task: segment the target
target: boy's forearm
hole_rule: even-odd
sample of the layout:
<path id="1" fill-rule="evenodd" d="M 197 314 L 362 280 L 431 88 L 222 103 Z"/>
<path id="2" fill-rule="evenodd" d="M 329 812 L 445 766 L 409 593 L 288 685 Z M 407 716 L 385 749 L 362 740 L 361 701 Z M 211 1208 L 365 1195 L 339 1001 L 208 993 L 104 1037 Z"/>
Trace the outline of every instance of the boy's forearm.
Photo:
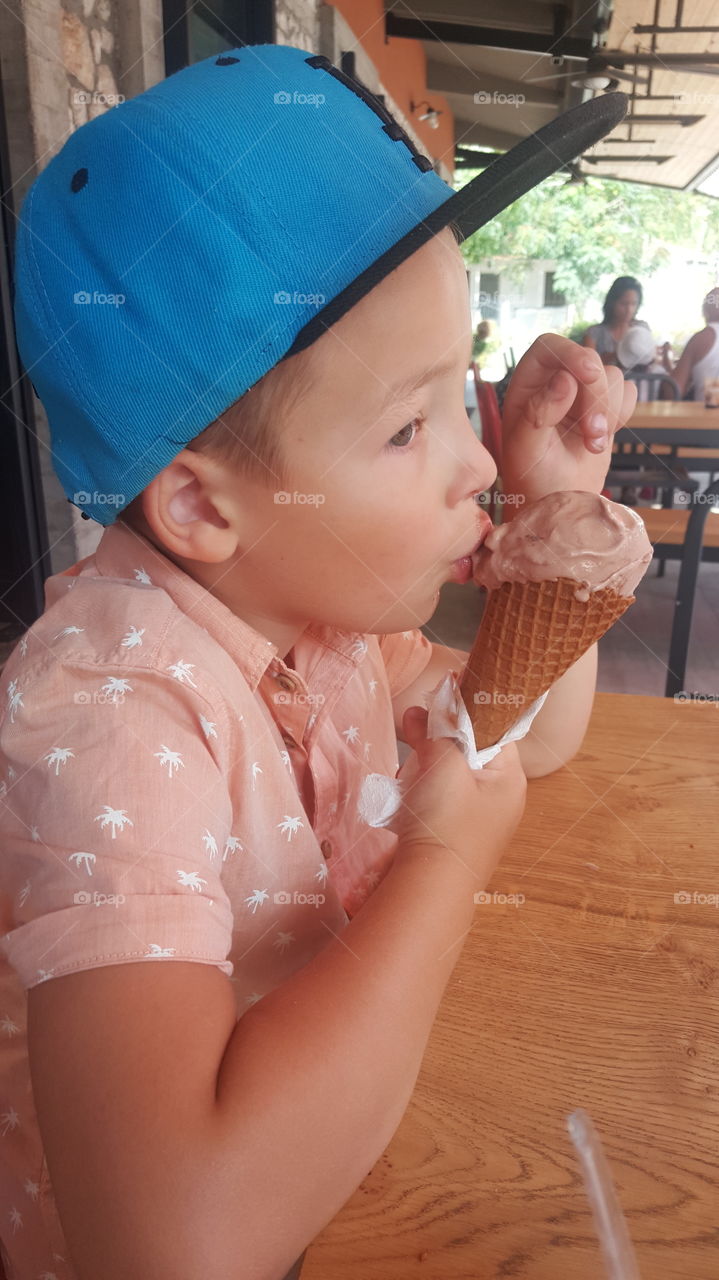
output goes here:
<path id="1" fill-rule="evenodd" d="M 440 1000 L 474 916 L 473 893 L 483 888 L 488 879 L 468 871 L 454 855 L 403 849 L 381 884 L 343 932 L 304 967 L 245 1014 L 231 1036 L 219 1070 L 211 1161 L 221 1191 L 211 1232 L 224 1237 L 225 1258 L 237 1251 L 238 1267 L 231 1280 L 277 1280 L 314 1237 L 332 1219 L 374 1165 L 394 1134 L 411 1096 Z"/>
<path id="2" fill-rule="evenodd" d="M 598 651 L 596 642 L 564 674 L 550 690 L 544 704 L 533 721 L 529 733 L 517 744 L 523 767 L 528 778 L 542 776 L 559 768 L 573 757 L 579 749 L 584 738 L 592 709 L 596 687 Z"/>

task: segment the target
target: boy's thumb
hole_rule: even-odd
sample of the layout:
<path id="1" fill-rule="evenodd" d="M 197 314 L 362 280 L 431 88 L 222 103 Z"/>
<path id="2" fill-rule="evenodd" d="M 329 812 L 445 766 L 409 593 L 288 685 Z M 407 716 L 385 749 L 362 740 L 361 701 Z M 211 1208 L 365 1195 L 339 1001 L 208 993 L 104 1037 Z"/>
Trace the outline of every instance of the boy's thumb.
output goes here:
<path id="1" fill-rule="evenodd" d="M 422 742 L 427 740 L 428 710 L 419 706 L 413 706 L 406 709 L 403 716 L 403 731 L 407 744 L 414 749 Z"/>

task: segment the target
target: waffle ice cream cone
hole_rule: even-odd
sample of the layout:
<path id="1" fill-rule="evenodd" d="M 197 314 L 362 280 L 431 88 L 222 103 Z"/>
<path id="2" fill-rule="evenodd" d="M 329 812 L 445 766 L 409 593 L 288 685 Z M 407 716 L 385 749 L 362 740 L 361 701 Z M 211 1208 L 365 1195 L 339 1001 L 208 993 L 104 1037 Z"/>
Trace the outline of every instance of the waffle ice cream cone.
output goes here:
<path id="1" fill-rule="evenodd" d="M 566 579 L 520 584 L 508 581 L 489 593 L 475 642 L 460 683 L 460 692 L 472 722 L 477 750 L 495 744 L 541 694 L 547 691 L 609 628 L 634 601 L 635 596 L 623 597 L 611 589 L 595 591 L 587 601 L 576 600 L 577 581 Z"/>
<path id="2" fill-rule="evenodd" d="M 472 723 L 477 751 L 496 744 L 538 697 L 547 691 L 634 602 L 634 590 L 652 559 L 652 551 L 643 522 L 636 512 L 590 492 L 570 491 L 553 493 L 519 510 L 512 521 L 492 530 L 474 557 L 474 581 L 489 591 L 478 632 L 460 683 L 460 693 Z"/>

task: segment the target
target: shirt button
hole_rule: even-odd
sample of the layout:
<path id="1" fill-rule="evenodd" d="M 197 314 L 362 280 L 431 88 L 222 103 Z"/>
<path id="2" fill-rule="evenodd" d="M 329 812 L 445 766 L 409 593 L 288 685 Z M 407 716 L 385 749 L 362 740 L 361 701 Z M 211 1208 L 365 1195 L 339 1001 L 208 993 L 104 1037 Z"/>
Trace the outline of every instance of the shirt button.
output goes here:
<path id="1" fill-rule="evenodd" d="M 295 681 L 285 673 L 281 671 L 275 674 L 275 678 L 282 688 L 288 691 L 294 691 L 297 687 Z"/>
<path id="2" fill-rule="evenodd" d="M 323 855 L 326 860 L 332 856 L 332 843 L 328 840 L 323 840 L 320 847 Z"/>

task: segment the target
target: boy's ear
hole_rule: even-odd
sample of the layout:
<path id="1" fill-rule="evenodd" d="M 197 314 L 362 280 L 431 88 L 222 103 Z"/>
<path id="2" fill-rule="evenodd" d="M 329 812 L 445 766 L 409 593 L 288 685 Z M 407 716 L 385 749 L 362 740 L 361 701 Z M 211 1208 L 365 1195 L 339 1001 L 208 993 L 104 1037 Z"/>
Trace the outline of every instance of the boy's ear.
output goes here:
<path id="1" fill-rule="evenodd" d="M 153 535 L 173 555 L 184 559 L 215 563 L 224 562 L 234 554 L 238 545 L 238 531 L 234 528 L 232 504 L 223 481 L 223 466 L 219 463 L 189 450 L 182 450 L 150 483 L 142 493 L 143 516 Z"/>

